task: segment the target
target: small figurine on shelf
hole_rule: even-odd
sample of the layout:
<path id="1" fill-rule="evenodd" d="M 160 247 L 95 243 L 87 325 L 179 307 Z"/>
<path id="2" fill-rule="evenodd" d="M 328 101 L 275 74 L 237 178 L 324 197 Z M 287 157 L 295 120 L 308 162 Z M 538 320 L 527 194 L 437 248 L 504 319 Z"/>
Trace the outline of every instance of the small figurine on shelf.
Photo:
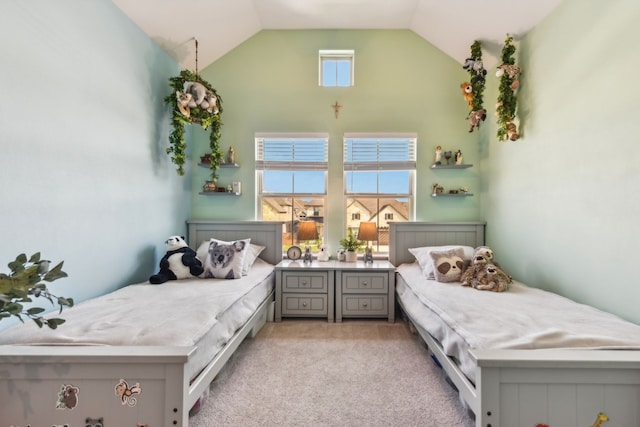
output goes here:
<path id="1" fill-rule="evenodd" d="M 443 187 L 437 183 L 434 183 L 432 187 L 432 196 L 435 196 L 442 193 L 443 191 Z"/>
<path id="2" fill-rule="evenodd" d="M 457 150 L 455 154 L 455 164 L 457 165 L 461 165 L 463 159 L 461 150 Z"/>
<path id="3" fill-rule="evenodd" d="M 442 163 L 442 149 L 440 145 L 439 144 L 436 148 L 435 157 L 435 161 L 434 165 L 441 165 Z"/>
<path id="4" fill-rule="evenodd" d="M 228 152 L 228 163 L 233 165 L 234 163 L 235 165 L 235 152 L 233 148 L 233 147 L 230 146 Z"/>
<path id="5" fill-rule="evenodd" d="M 446 160 L 446 164 L 448 165 L 450 164 L 450 160 L 452 157 L 452 151 L 449 150 L 444 152 L 444 156 Z"/>
<path id="6" fill-rule="evenodd" d="M 206 192 L 216 192 L 216 186 L 215 181 L 206 181 L 204 185 L 203 186 L 203 191 Z"/>
<path id="7" fill-rule="evenodd" d="M 231 193 L 233 190 L 232 186 L 230 183 L 228 186 L 227 184 L 227 189 L 226 189 L 228 193 Z"/>

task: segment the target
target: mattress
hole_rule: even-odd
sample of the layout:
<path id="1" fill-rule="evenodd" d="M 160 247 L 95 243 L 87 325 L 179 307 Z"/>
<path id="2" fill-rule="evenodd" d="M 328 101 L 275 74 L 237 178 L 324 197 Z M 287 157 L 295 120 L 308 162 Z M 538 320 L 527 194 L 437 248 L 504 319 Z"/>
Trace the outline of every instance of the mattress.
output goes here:
<path id="1" fill-rule="evenodd" d="M 397 271 L 399 276 L 396 282 L 396 293 L 404 309 L 416 324 L 440 342 L 445 353 L 458 363 L 461 370 L 470 380 L 475 382 L 475 362 L 468 351 L 474 349 L 618 349 L 640 350 L 640 326 L 590 306 L 581 304 L 556 294 L 527 286 L 515 280 L 508 291 L 499 293 L 464 287 L 458 282 L 444 283 L 426 279 L 417 263 L 399 265 Z"/>
<path id="2" fill-rule="evenodd" d="M 0 333 L 0 345 L 32 345 L 179 346 L 196 347 L 190 358 L 186 368 L 190 378 L 195 377 L 249 318 L 263 301 L 272 293 L 274 285 L 273 274 L 274 266 L 258 258 L 246 277 L 234 280 L 212 279 L 187 279 L 167 282 L 160 285 L 152 285 L 147 282 L 126 286 L 109 294 L 82 302 L 58 315 L 67 321 L 57 329 L 37 328 L 31 321 L 8 328 Z"/>

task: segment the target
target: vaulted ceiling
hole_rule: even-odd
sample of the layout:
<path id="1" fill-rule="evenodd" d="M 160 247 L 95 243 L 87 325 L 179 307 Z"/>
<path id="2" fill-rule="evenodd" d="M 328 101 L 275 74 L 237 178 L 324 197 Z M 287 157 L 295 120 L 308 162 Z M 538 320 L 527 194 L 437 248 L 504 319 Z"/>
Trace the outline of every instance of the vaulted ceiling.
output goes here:
<path id="1" fill-rule="evenodd" d="M 198 39 L 198 69 L 204 68 L 255 34 L 264 29 L 407 29 L 412 30 L 461 64 L 469 54 L 470 45 L 476 40 L 481 41 L 485 52 L 485 63 L 495 63 L 507 33 L 513 35 L 516 40 L 535 26 L 563 0 L 444 0 L 179 0 L 112 0 L 115 4 L 151 38 L 167 51 L 184 68 L 193 69 L 195 62 L 195 44 L 194 39 Z"/>

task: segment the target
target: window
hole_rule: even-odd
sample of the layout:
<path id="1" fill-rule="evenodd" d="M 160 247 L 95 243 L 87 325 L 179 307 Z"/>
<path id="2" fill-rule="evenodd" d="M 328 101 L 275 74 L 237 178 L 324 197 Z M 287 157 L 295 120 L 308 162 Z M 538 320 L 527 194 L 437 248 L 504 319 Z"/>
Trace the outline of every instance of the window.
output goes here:
<path id="1" fill-rule="evenodd" d="M 414 200 L 416 157 L 416 134 L 344 134 L 344 192 L 346 219 L 346 227 L 345 234 L 350 230 L 357 234 L 360 222 L 376 222 L 378 231 L 378 238 L 374 245 L 374 251 L 381 252 L 388 252 L 388 221 L 412 221 L 414 216 Z M 359 213 L 357 218 L 352 214 Z"/>
<path id="2" fill-rule="evenodd" d="M 360 212 L 356 212 L 351 214 L 351 219 L 354 220 L 360 220 Z"/>
<path id="3" fill-rule="evenodd" d="M 285 247 L 300 243 L 297 238 L 298 222 L 312 220 L 316 222 L 320 239 L 324 236 L 325 205 L 327 189 L 328 151 L 328 134 L 256 134 L 256 175 L 258 206 L 257 217 L 262 220 L 284 221 L 283 240 Z M 315 251 L 318 242 L 310 242 Z"/>
<path id="4" fill-rule="evenodd" d="M 327 87 L 346 87 L 354 85 L 354 50 L 319 50 L 319 85 Z"/>

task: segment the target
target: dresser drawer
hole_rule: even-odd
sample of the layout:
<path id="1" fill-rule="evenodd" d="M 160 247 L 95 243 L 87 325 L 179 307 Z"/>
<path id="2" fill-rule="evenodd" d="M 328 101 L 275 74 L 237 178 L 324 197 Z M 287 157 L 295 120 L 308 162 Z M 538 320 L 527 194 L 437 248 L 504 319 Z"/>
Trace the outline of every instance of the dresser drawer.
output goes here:
<path id="1" fill-rule="evenodd" d="M 328 315 L 327 294 L 297 294 L 287 293 L 282 296 L 283 301 L 282 306 L 282 315 L 295 316 L 307 316 L 311 315 L 326 316 Z"/>
<path id="2" fill-rule="evenodd" d="M 296 272 L 283 272 L 282 292 L 303 292 L 326 293 L 328 289 L 328 272 L 306 272 L 302 273 Z"/>
<path id="3" fill-rule="evenodd" d="M 387 295 L 342 295 L 342 316 L 364 316 L 368 317 L 375 316 L 388 316 L 388 299 Z"/>
<path id="4" fill-rule="evenodd" d="M 364 274 L 353 272 L 342 272 L 342 293 L 379 293 L 386 294 L 388 291 L 388 273 L 377 273 L 373 272 Z"/>

